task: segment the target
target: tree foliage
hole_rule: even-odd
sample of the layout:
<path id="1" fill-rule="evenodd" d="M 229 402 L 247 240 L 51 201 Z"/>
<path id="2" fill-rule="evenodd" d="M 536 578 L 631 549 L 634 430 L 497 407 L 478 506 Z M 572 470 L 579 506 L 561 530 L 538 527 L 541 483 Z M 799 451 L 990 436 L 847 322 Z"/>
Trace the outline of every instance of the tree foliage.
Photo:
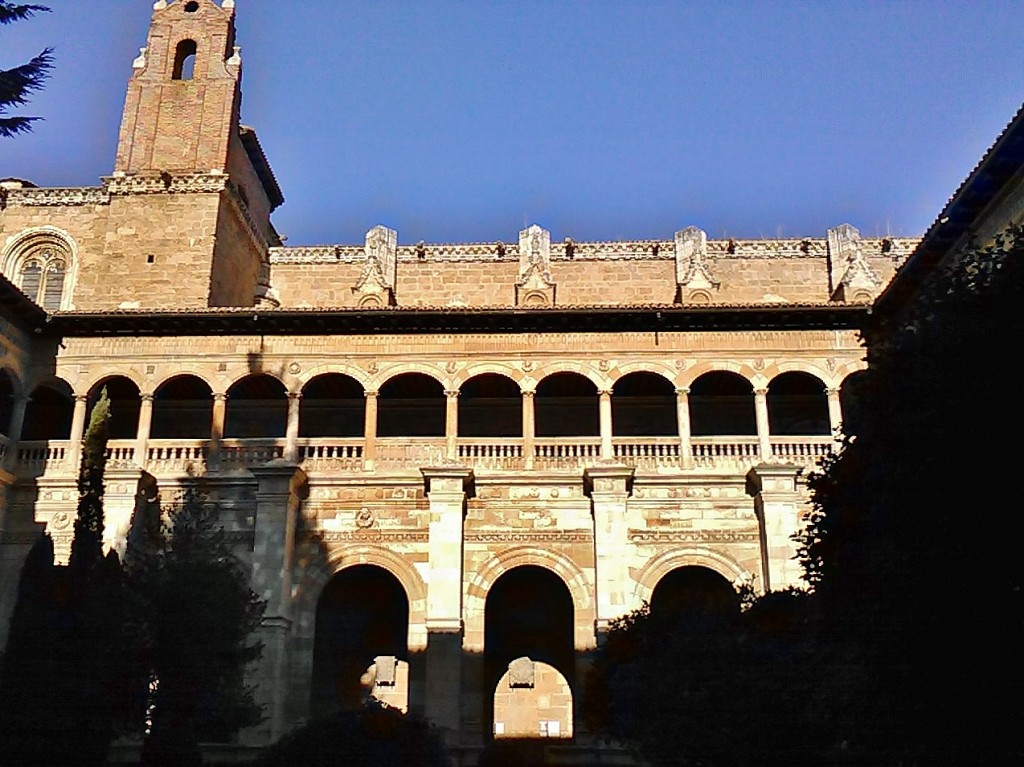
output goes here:
<path id="1" fill-rule="evenodd" d="M 137 515 L 127 556 L 128 584 L 141 658 L 150 686 L 147 712 L 137 723 L 145 726 L 143 765 L 184 765 L 200 763 L 198 743 L 203 740 L 223 740 L 241 728 L 259 723 L 261 715 L 250 688 L 244 684 L 245 667 L 259 658 L 263 648 L 252 636 L 262 617 L 264 604 L 249 587 L 247 573 L 234 554 L 217 517 L 216 505 L 206 502 L 196 489 L 187 490 L 180 508 L 171 509 L 161 535 L 156 535 L 158 507 L 153 503 L 149 515 Z"/>
<path id="2" fill-rule="evenodd" d="M 372 701 L 359 709 L 339 713 L 331 717 L 312 722 L 296 730 L 268 749 L 255 763 L 255 767 L 290 767 L 297 764 L 306 767 L 333 767 L 340 764 L 349 767 L 447 767 L 449 763 L 440 733 L 426 721 Z"/>
<path id="3" fill-rule="evenodd" d="M 836 669 L 843 692 L 852 703 L 840 738 L 856 760 L 906 765 L 1010 763 L 1024 756 L 1021 746 L 1009 738 L 1024 725 L 1018 652 L 1024 635 L 1024 571 L 1020 558 L 1024 530 L 1012 478 L 1019 469 L 1011 443 L 1024 427 L 1014 342 L 1024 337 L 1024 227 L 1012 227 L 988 246 L 968 248 L 929 281 L 900 316 L 879 318 L 867 331 L 869 368 L 861 377 L 845 450 L 811 479 L 816 510 L 803 543 L 803 560 L 825 623 L 843 643 L 847 666 Z"/>
<path id="4" fill-rule="evenodd" d="M 1024 760 L 1018 733 L 1024 729 L 1020 648 L 1024 642 L 1024 525 L 1016 496 L 1017 457 L 1008 444 L 1024 427 L 1014 342 L 1024 337 L 1024 227 L 1016 226 L 983 247 L 968 247 L 931 279 L 898 315 L 875 315 L 866 331 L 869 367 L 856 381 L 855 398 L 845 412 L 846 443 L 810 479 L 815 509 L 801 543 L 801 558 L 812 593 L 768 594 L 728 621 L 701 618 L 665 623 L 643 610 L 618 622 L 597 654 L 589 691 L 588 719 L 596 731 L 637 744 L 654 765 L 879 765 L 895 767 L 1009 764 Z"/>
<path id="5" fill-rule="evenodd" d="M 95 766 L 103 764 L 122 717 L 122 703 L 131 684 L 131 672 L 126 665 L 125 596 L 120 563 L 115 552 L 103 555 L 103 480 L 110 406 L 104 391 L 94 408 L 84 442 L 78 485 L 79 501 L 70 564 L 66 567 L 54 565 L 53 543 L 46 534 L 35 544 L 24 565 L 2 674 L 5 738 L 0 749 L 0 764 Z"/>
<path id="6" fill-rule="evenodd" d="M 28 62 L 9 69 L 0 69 L 0 137 L 9 137 L 31 130 L 32 123 L 41 118 L 10 115 L 11 108 L 22 106 L 27 103 L 31 94 L 39 90 L 43 85 L 53 67 L 53 53 L 51 48 L 47 48 Z M 50 11 L 46 6 L 35 4 L 12 3 L 0 0 L 0 25 L 4 25 L 28 18 L 36 13 Z"/>
<path id="7" fill-rule="evenodd" d="M 834 724 L 821 704 L 822 688 L 814 672 L 818 653 L 817 633 L 809 620 L 808 595 L 788 590 L 763 597 L 744 612 L 724 613 L 704 610 L 675 615 L 654 614 L 647 606 L 615 622 L 598 652 L 587 685 L 585 718 L 589 728 L 614 739 L 635 744 L 651 765 L 706 765 L 736 767 L 769 763 L 816 766 Z"/>

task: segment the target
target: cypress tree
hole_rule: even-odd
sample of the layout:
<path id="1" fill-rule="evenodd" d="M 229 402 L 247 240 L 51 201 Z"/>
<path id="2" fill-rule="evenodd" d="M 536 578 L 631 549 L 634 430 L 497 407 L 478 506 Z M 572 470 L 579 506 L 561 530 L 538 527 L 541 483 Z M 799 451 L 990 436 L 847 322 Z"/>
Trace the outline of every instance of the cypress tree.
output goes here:
<path id="1" fill-rule="evenodd" d="M 32 93 L 40 89 L 49 75 L 53 65 L 52 48 L 47 48 L 28 62 L 9 69 L 0 69 L 0 137 L 9 137 L 31 130 L 32 123 L 41 118 L 20 116 L 7 116 L 11 108 L 25 105 Z M 0 25 L 6 25 L 18 20 L 26 19 L 39 12 L 48 12 L 50 8 L 36 4 L 11 3 L 0 0 Z"/>

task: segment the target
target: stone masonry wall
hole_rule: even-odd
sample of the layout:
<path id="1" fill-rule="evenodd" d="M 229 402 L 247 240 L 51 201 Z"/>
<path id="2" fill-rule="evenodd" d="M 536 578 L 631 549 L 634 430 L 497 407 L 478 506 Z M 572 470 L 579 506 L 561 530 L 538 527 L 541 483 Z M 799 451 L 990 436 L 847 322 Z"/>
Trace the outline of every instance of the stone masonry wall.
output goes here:
<path id="1" fill-rule="evenodd" d="M 818 304 L 830 301 L 829 262 L 824 241 L 767 241 L 709 242 L 706 264 L 716 286 L 709 290 L 711 304 Z M 552 245 L 550 275 L 555 284 L 555 306 L 672 304 L 677 296 L 676 266 L 670 243 L 643 243 L 577 243 L 575 257 L 568 258 L 563 245 Z M 397 306 L 457 306 L 490 307 L 515 305 L 518 258 L 515 246 L 509 246 L 501 256 L 486 244 L 399 246 L 395 298 Z M 271 248 L 271 281 L 285 308 L 356 307 L 358 298 L 351 289 L 363 272 L 365 257 L 358 246 L 326 246 L 311 248 Z M 878 291 L 885 285 L 917 241 L 906 239 L 891 240 L 886 253 L 881 239 L 864 239 L 864 258 L 878 281 Z M 683 291 L 682 303 L 690 302 L 689 291 Z"/>

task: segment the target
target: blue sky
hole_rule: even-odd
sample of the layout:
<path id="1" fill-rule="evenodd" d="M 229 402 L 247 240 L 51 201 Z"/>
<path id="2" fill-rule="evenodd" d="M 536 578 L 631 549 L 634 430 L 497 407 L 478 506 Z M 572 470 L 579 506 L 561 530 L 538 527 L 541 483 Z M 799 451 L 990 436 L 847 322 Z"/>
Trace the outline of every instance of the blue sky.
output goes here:
<path id="1" fill-rule="evenodd" d="M 243 122 L 255 126 L 287 199 L 273 219 L 290 244 L 355 243 L 377 222 L 398 229 L 400 242 L 512 241 L 521 227 L 534 222 L 577 240 L 667 237 L 692 224 L 717 237 L 823 236 L 827 227 L 849 221 L 866 234 L 920 235 L 1024 100 L 1024 5 L 1020 2 L 691 2 L 642 0 L 236 0 L 244 66 Z M 0 29 L 0 68 L 12 66 L 50 44 L 56 48 L 57 70 L 49 84 L 24 113 L 45 116 L 32 136 L 0 141 L 0 176 L 24 177 L 46 186 L 94 185 L 111 170 L 125 85 L 151 16 L 151 0 L 49 0 L 53 13 Z"/>

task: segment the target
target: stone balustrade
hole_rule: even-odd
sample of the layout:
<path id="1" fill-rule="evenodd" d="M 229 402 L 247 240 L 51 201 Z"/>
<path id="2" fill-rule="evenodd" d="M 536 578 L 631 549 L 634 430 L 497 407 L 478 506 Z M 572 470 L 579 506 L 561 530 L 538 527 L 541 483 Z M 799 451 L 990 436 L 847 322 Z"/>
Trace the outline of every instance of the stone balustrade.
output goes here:
<path id="1" fill-rule="evenodd" d="M 361 437 L 298 439 L 296 458 L 306 471 L 336 473 L 361 473 L 366 470 L 407 471 L 412 467 L 458 464 L 480 472 L 563 471 L 576 472 L 609 460 L 644 471 L 667 472 L 694 470 L 741 474 L 760 462 L 792 464 L 810 468 L 836 448 L 835 440 L 827 436 L 770 437 L 771 454 L 763 457 L 757 436 L 691 437 L 689 465 L 680 437 L 664 437 L 614 437 L 610 456 L 603 456 L 600 437 L 535 438 L 531 457 L 527 452 L 522 438 L 458 438 L 453 454 L 445 437 L 376 438 L 372 455 Z M 171 477 L 241 471 L 287 456 L 287 439 L 225 439 L 214 445 L 209 440 L 149 439 L 145 451 L 145 469 L 157 477 Z M 13 469 L 20 476 L 68 476 L 74 474 L 72 442 L 65 440 L 18 443 Z M 140 467 L 135 440 L 111 440 L 107 447 L 108 466 L 115 468 Z M 0 442 L 0 459 L 11 446 L 5 439 Z"/>

